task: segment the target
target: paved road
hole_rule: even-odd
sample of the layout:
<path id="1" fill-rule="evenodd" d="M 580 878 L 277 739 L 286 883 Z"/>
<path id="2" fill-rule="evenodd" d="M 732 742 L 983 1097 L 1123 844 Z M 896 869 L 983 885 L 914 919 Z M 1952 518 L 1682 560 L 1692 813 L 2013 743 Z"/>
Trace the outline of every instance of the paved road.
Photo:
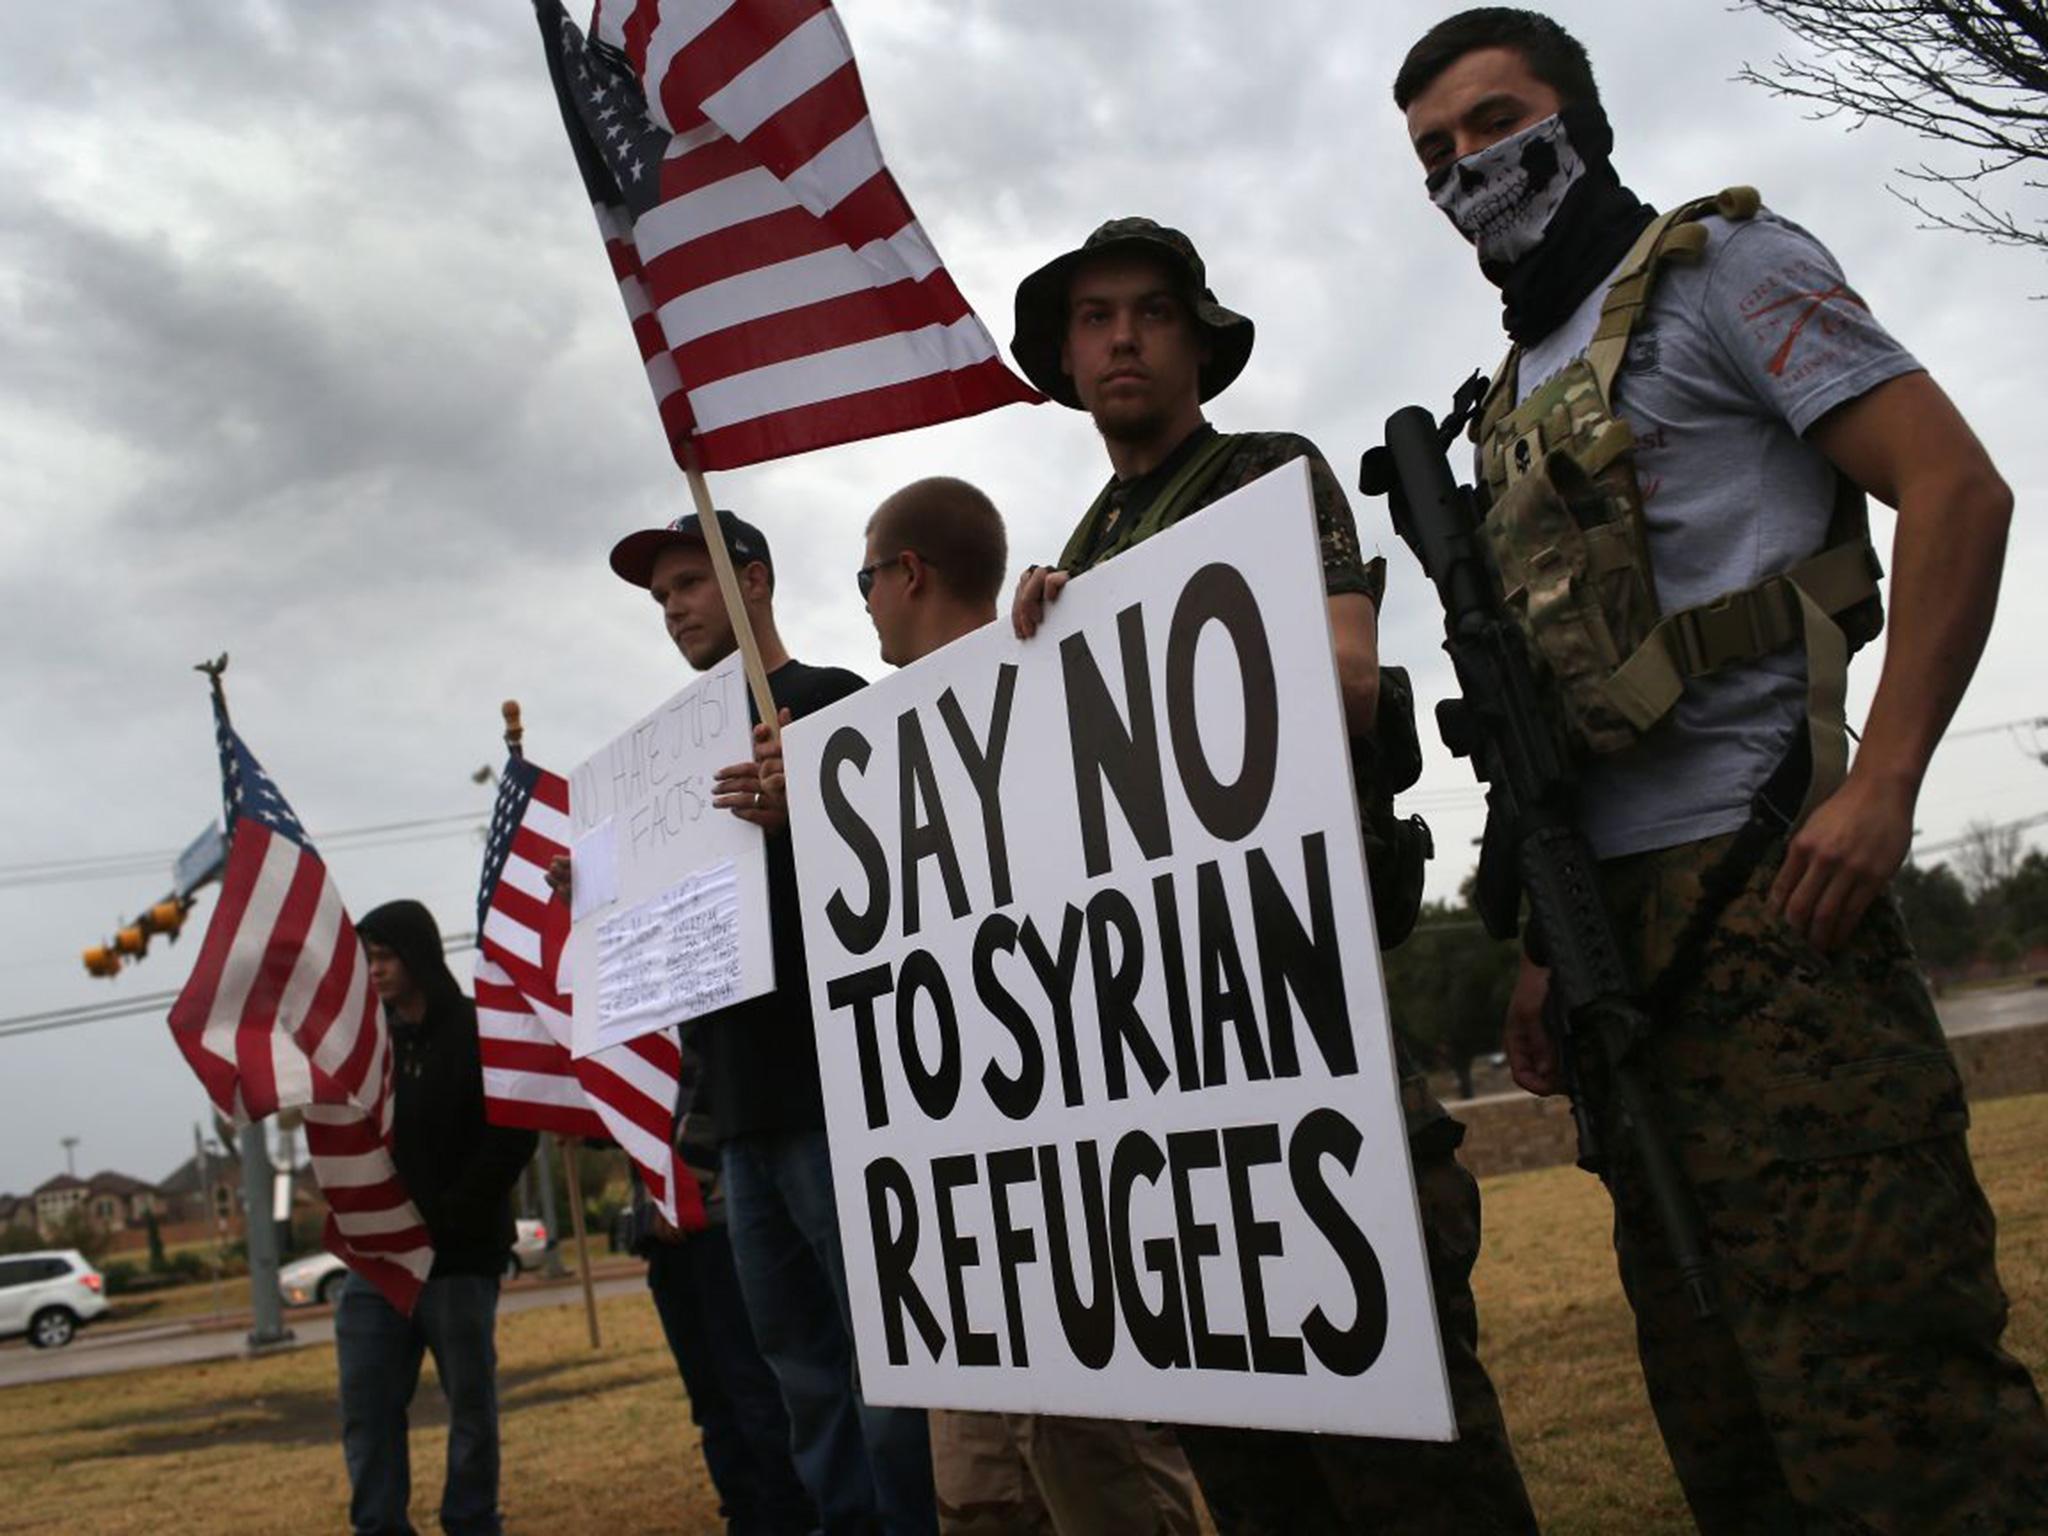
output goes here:
<path id="1" fill-rule="evenodd" d="M 2048 1022 L 2048 988 L 2029 986 L 1989 992 L 1976 992 L 1938 999 L 1937 1007 L 1946 1033 L 1955 1037 Z"/>
<path id="2" fill-rule="evenodd" d="M 253 1353 L 245 1341 L 246 1328 L 209 1329 L 188 1323 L 169 1323 L 160 1327 L 97 1335 L 88 1327 L 71 1345 L 59 1350 L 35 1350 L 24 1345 L 0 1351 L 0 1388 L 105 1375 L 141 1369 L 245 1357 Z M 501 1293 L 500 1314 L 519 1312 L 541 1307 L 581 1303 L 581 1286 L 515 1284 Z M 286 1321 L 296 1336 L 292 1342 L 263 1352 L 329 1345 L 334 1335 L 331 1315 L 324 1309 L 307 1314 L 287 1312 Z M 597 1280 L 594 1289 L 599 1299 L 645 1291 L 645 1280 L 638 1274 Z"/>

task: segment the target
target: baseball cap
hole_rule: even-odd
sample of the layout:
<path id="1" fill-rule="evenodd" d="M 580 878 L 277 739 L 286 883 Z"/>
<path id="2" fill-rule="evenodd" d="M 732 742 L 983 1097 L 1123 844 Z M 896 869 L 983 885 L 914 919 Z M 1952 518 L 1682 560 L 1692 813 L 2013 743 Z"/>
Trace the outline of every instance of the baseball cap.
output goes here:
<path id="1" fill-rule="evenodd" d="M 695 512 L 679 517 L 663 528 L 639 530 L 621 539 L 610 552 L 610 566 L 621 579 L 641 587 L 649 587 L 655 559 L 664 548 L 677 543 L 705 543 L 699 517 Z M 757 562 L 767 566 L 772 583 L 774 569 L 768 543 L 760 530 L 728 510 L 719 509 L 716 514 L 736 570 Z"/>

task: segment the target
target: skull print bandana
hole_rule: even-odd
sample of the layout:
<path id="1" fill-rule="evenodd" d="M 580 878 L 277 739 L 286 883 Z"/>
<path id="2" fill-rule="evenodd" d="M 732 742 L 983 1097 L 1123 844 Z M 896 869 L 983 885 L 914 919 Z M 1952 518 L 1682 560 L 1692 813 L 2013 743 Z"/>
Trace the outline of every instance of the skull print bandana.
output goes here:
<path id="1" fill-rule="evenodd" d="M 1538 247 L 1569 190 L 1585 175 L 1588 165 L 1576 149 L 1563 117 L 1554 114 L 1433 174 L 1427 183 L 1431 199 L 1475 248 L 1482 267 L 1511 264 Z"/>

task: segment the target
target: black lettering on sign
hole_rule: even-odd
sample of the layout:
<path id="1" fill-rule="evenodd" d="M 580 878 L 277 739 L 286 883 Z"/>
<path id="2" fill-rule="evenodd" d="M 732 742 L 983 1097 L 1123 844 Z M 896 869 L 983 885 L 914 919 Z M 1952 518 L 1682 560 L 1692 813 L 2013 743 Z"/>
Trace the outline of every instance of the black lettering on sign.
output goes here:
<path id="1" fill-rule="evenodd" d="M 989 1152 L 987 1164 L 995 1250 L 1003 1294 L 1011 1365 L 1025 1368 L 1029 1363 L 1027 1335 L 1018 1281 L 1018 1268 L 1037 1259 L 1034 1235 L 1028 1228 L 1017 1228 L 1011 1217 L 1009 1187 L 1034 1180 L 1033 1154 L 1027 1146 Z"/>
<path id="2" fill-rule="evenodd" d="M 885 1081 L 877 1038 L 876 1001 L 892 989 L 891 969 L 886 963 L 827 981 L 827 1004 L 835 1011 L 850 1006 L 854 1009 L 854 1024 L 866 1117 L 870 1130 L 887 1126 L 889 1119 Z"/>
<path id="3" fill-rule="evenodd" d="M 1152 885 L 1159 942 L 1161 975 L 1165 990 L 1177 1085 L 1185 1093 L 1201 1087 L 1200 1065 L 1193 1027 L 1185 951 L 1173 875 L 1164 873 L 1155 876 Z"/>
<path id="4" fill-rule="evenodd" d="M 1038 1148 L 1039 1178 L 1056 1306 L 1069 1351 L 1086 1369 L 1101 1370 L 1108 1364 L 1115 1350 L 1117 1297 L 1112 1272 L 1099 1151 L 1094 1140 L 1083 1140 L 1075 1148 L 1089 1275 L 1089 1298 L 1083 1301 L 1079 1288 L 1057 1146 L 1049 1143 Z"/>
<path id="5" fill-rule="evenodd" d="M 904 1167 L 892 1158 L 880 1157 L 869 1163 L 864 1174 L 879 1297 L 883 1315 L 887 1353 L 892 1364 L 905 1365 L 908 1357 L 903 1321 L 907 1312 L 934 1363 L 941 1358 L 946 1339 L 933 1311 L 917 1287 L 913 1272 L 918 1243 L 918 1220 L 915 1193 Z M 898 1215 L 892 1223 L 887 1207 L 893 1201 Z"/>
<path id="6" fill-rule="evenodd" d="M 902 959 L 896 989 L 896 1019 L 898 1044 L 906 1079 L 921 1112 L 935 1123 L 947 1118 L 957 1103 L 962 1079 L 962 1051 L 958 1022 L 946 975 L 940 963 L 928 951 L 915 950 Z M 936 1066 L 927 1066 L 917 1028 L 917 1001 L 921 993 L 930 998 L 939 1038 L 939 1059 Z"/>
<path id="7" fill-rule="evenodd" d="M 1289 999 L 1291 990 L 1329 1071 L 1337 1077 L 1357 1073 L 1358 1064 L 1345 996 L 1341 949 L 1336 935 L 1325 838 L 1319 831 L 1303 837 L 1303 857 L 1310 913 L 1310 927 L 1305 930 L 1282 884 L 1262 849 L 1248 850 L 1247 865 L 1266 1016 L 1275 1070 L 1282 1076 L 1298 1076 L 1300 1071 Z"/>
<path id="8" fill-rule="evenodd" d="M 1205 1088 L 1225 1084 L 1229 1075 L 1224 1046 L 1225 1024 L 1233 1028 L 1247 1079 L 1260 1082 L 1271 1077 L 1250 990 L 1234 933 L 1233 918 L 1218 863 L 1207 860 L 1197 867 L 1197 935 L 1202 991 L 1201 1006 Z"/>
<path id="9" fill-rule="evenodd" d="M 1016 923 L 1000 911 L 985 918 L 975 934 L 972 963 L 977 997 L 984 1009 L 1010 1034 L 1017 1047 L 1018 1067 L 1013 1077 L 991 1058 L 980 1079 L 991 1103 L 1007 1118 L 1021 1121 L 1034 1112 L 1042 1096 L 1045 1079 L 1044 1049 L 1032 1019 L 996 974 L 995 958 L 998 953 L 1015 954 L 1019 936 Z"/>
<path id="10" fill-rule="evenodd" d="M 1057 954 L 1049 950 L 1033 918 L 1025 921 L 1019 936 L 1026 956 L 1053 1010 L 1055 1046 L 1059 1061 L 1064 1103 L 1069 1107 L 1080 1106 L 1083 1096 L 1075 1029 L 1073 997 L 1084 918 L 1079 909 L 1070 904 L 1064 907 Z"/>
<path id="11" fill-rule="evenodd" d="M 1105 874 L 1112 864 L 1102 784 L 1106 779 L 1146 860 L 1169 856 L 1172 848 L 1142 609 L 1135 604 L 1120 612 L 1117 623 L 1127 709 L 1119 712 L 1082 631 L 1066 637 L 1060 645 L 1071 751 L 1087 875 Z"/>
<path id="12" fill-rule="evenodd" d="M 1301 1375 L 1306 1371 L 1304 1351 L 1298 1338 L 1272 1334 L 1260 1260 L 1281 1255 L 1284 1246 L 1279 1223 L 1256 1217 L 1251 1186 L 1251 1169 L 1281 1162 L 1281 1148 L 1277 1125 L 1265 1123 L 1225 1128 L 1221 1134 L 1253 1370 L 1261 1373 Z"/>
<path id="13" fill-rule="evenodd" d="M 978 1183 L 979 1173 L 976 1157 L 970 1153 L 934 1158 L 931 1165 L 939 1229 L 939 1250 L 945 1272 L 956 1357 L 961 1366 L 994 1366 L 1000 1364 L 994 1333 L 973 1330 L 967 1311 L 963 1271 L 979 1265 L 978 1245 L 973 1237 L 959 1233 L 954 1204 L 954 1193 L 960 1186 Z"/>
<path id="14" fill-rule="evenodd" d="M 1384 1274 L 1372 1246 L 1323 1177 L 1322 1159 L 1334 1156 L 1346 1172 L 1355 1171 L 1363 1137 L 1353 1124 L 1334 1109 L 1320 1108 L 1303 1117 L 1289 1141 L 1288 1160 L 1290 1176 L 1301 1208 L 1333 1248 L 1353 1287 L 1354 1313 L 1350 1325 L 1339 1328 L 1318 1304 L 1303 1321 L 1301 1335 L 1324 1367 L 1337 1375 L 1362 1375 L 1378 1359 L 1387 1337 L 1388 1311 Z"/>
<path id="15" fill-rule="evenodd" d="M 919 866 L 927 856 L 937 860 L 953 919 L 965 916 L 969 905 L 962 873 L 922 729 L 914 709 L 898 716 L 899 812 L 901 842 L 902 932 L 906 937 L 917 933 L 921 926 Z M 920 817 L 920 801 L 929 818 Z"/>
<path id="16" fill-rule="evenodd" d="M 860 864 L 868 886 L 867 905 L 856 912 L 842 890 L 835 890 L 826 905 L 826 914 L 842 947 L 854 955 L 866 954 L 881 940 L 888 923 L 890 904 L 889 872 L 881 841 L 854 808 L 840 782 L 840 767 L 848 763 L 858 772 L 865 770 L 873 751 L 865 736 L 850 726 L 842 726 L 829 737 L 820 760 L 820 797 L 829 822 Z"/>
<path id="17" fill-rule="evenodd" d="M 1220 1255 L 1221 1248 L 1217 1225 L 1196 1220 L 1190 1176 L 1197 1170 L 1220 1167 L 1222 1156 L 1219 1135 L 1214 1129 L 1170 1133 L 1167 1138 L 1167 1154 L 1172 1173 L 1172 1193 L 1188 1320 L 1195 1366 L 1204 1369 L 1246 1371 L 1249 1366 L 1244 1336 L 1209 1330 L 1201 1265 L 1204 1258 Z"/>
<path id="18" fill-rule="evenodd" d="M 1155 1095 L 1169 1076 L 1169 1069 L 1136 1003 L 1144 973 L 1143 931 L 1133 906 L 1120 890 L 1107 886 L 1090 899 L 1087 909 L 1089 943 L 1107 1096 L 1113 1101 L 1129 1097 L 1124 1058 L 1127 1050 Z"/>
<path id="19" fill-rule="evenodd" d="M 994 907 L 1009 906 L 1012 895 L 999 785 L 1018 671 L 1016 664 L 1004 663 L 998 669 L 997 685 L 986 744 L 977 743 L 953 691 L 949 688 L 937 699 L 938 708 L 980 801 Z"/>
<path id="20" fill-rule="evenodd" d="M 1191 807 L 1211 835 L 1229 842 L 1239 840 L 1256 828 L 1266 812 L 1276 779 L 1279 738 L 1277 683 L 1270 643 L 1256 599 L 1241 572 L 1221 562 L 1204 566 L 1189 579 L 1177 601 L 1169 632 L 1166 663 L 1166 706 L 1176 765 Z M 1216 779 L 1202 747 L 1195 701 L 1195 665 L 1200 633 L 1211 622 L 1220 624 L 1234 648 L 1243 707 L 1243 754 L 1236 778 L 1227 784 Z"/>
<path id="21" fill-rule="evenodd" d="M 1187 1367 L 1189 1358 L 1179 1272 L 1172 1238 L 1154 1237 L 1134 1247 L 1132 1196 L 1138 1180 L 1156 1184 L 1167 1163 L 1159 1146 L 1146 1132 L 1132 1130 L 1119 1139 L 1112 1156 L 1109 1198 L 1112 1254 L 1122 1315 L 1140 1355 L 1155 1368 Z M 1148 1306 L 1135 1262 L 1139 1252 L 1161 1288 L 1158 1308 Z"/>

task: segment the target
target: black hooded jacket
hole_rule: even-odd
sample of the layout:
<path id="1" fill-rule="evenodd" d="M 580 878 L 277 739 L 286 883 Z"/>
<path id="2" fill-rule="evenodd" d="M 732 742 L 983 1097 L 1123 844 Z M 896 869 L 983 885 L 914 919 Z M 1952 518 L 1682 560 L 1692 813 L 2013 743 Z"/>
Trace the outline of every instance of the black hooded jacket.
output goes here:
<path id="1" fill-rule="evenodd" d="M 356 924 L 359 936 L 394 951 L 428 1002 L 422 1020 L 409 1024 L 387 1010 L 393 1054 L 394 1154 L 398 1174 L 430 1230 L 435 1251 L 434 1276 L 502 1273 L 515 1236 L 510 1192 L 535 1149 L 535 1133 L 486 1124 L 475 1008 L 447 967 L 437 925 L 425 905 L 403 899 L 378 907 Z"/>

